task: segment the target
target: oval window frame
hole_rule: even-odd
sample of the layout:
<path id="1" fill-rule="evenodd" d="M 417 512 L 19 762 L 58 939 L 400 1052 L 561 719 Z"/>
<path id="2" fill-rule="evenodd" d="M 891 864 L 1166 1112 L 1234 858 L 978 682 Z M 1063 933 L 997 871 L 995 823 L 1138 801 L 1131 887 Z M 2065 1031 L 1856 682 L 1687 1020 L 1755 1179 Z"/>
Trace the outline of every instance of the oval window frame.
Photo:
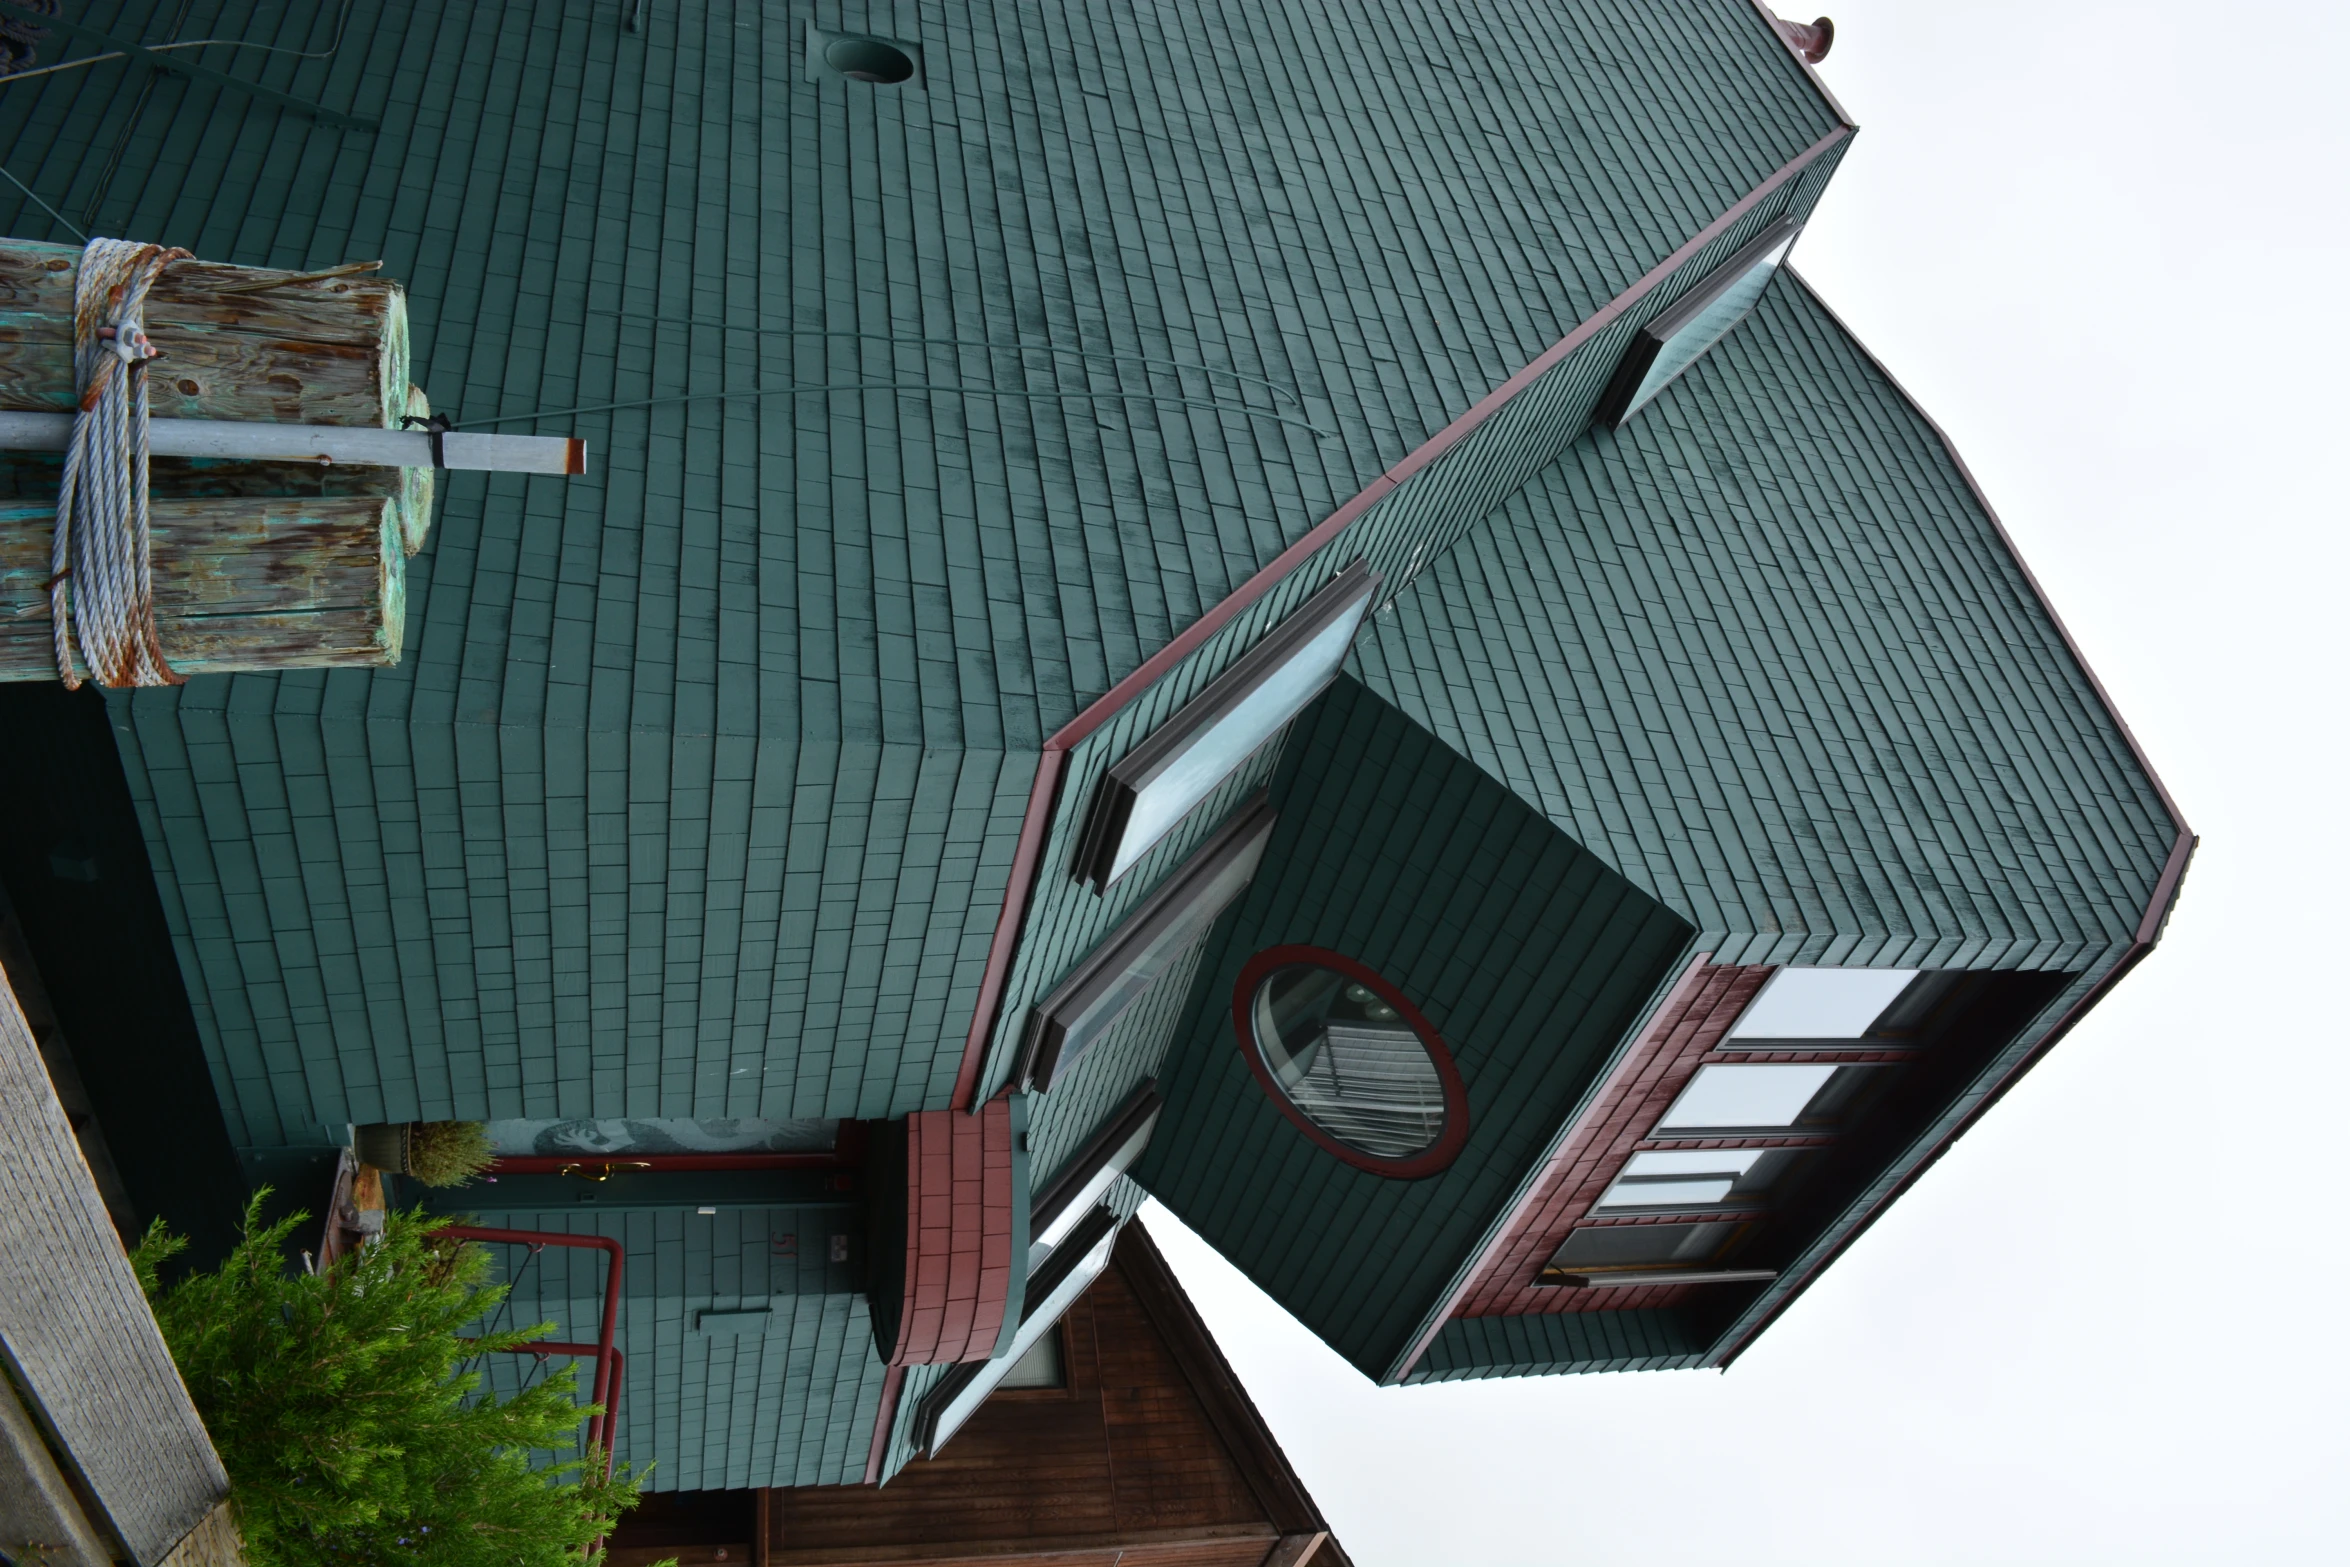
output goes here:
<path id="1" fill-rule="evenodd" d="M 1354 1167 L 1387 1179 L 1422 1179 L 1449 1169 L 1464 1149 L 1471 1129 L 1465 1082 L 1442 1035 L 1406 996 L 1373 968 L 1343 954 L 1311 944 L 1283 944 L 1260 950 L 1243 966 L 1233 994 L 1233 1023 L 1242 1055 L 1262 1091 L 1286 1119 L 1318 1147 Z M 1264 1057 L 1255 1035 L 1254 1014 L 1257 992 L 1276 970 L 1301 963 L 1324 967 L 1371 988 L 1406 1020 L 1437 1070 L 1445 1106 L 1444 1123 L 1434 1144 L 1407 1159 L 1382 1159 L 1353 1148 L 1316 1123 L 1282 1091 Z"/>

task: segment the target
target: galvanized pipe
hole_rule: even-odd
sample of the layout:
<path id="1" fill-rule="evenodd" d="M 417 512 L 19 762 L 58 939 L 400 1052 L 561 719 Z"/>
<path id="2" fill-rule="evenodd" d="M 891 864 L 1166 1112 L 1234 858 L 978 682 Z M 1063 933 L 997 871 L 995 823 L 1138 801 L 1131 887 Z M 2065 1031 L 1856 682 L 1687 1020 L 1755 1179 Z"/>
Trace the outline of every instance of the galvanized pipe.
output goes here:
<path id="1" fill-rule="evenodd" d="M 585 471 L 585 442 L 575 438 L 477 434 L 454 430 L 439 435 L 440 462 L 434 462 L 434 436 L 428 432 L 355 426 L 290 425 L 260 422 L 155 418 L 150 421 L 150 453 L 155 456 L 310 462 L 328 464 L 574 475 Z M 0 450 L 64 451 L 69 443 L 73 414 L 0 411 Z"/>

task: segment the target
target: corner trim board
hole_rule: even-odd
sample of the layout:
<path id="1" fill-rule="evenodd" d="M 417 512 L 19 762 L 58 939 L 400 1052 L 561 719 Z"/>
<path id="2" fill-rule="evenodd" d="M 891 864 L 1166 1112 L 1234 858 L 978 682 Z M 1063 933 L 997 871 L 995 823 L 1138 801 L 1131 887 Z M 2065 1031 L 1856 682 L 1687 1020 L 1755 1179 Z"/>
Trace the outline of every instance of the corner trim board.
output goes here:
<path id="1" fill-rule="evenodd" d="M 876 1486 L 881 1485 L 897 1409 L 903 1390 L 905 1367 L 889 1366 L 885 1372 L 879 1406 L 862 1483 Z"/>

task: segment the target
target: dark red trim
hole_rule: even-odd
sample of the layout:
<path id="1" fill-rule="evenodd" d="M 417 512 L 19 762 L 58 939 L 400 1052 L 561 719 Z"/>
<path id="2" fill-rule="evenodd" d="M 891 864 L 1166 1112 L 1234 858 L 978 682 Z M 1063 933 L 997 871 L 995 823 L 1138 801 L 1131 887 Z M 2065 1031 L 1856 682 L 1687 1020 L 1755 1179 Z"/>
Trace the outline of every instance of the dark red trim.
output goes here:
<path id="1" fill-rule="evenodd" d="M 620 1352 L 615 1345 L 625 1252 L 620 1242 L 608 1237 L 554 1232 L 460 1225 L 439 1226 L 433 1233 L 473 1241 L 529 1245 L 534 1252 L 548 1245 L 605 1251 L 609 1259 L 599 1340 L 592 1350 L 598 1362 L 590 1399 L 606 1412 L 589 1420 L 589 1442 L 604 1447 L 609 1472 L 617 1394 L 616 1379 Z M 580 1346 L 539 1345 L 525 1348 L 543 1348 L 551 1353 L 575 1352 Z"/>
<path id="2" fill-rule="evenodd" d="M 882 1480 L 896 1410 L 901 1396 L 905 1370 L 901 1365 L 886 1368 L 880 1401 L 863 1480 L 866 1485 L 879 1485 Z"/>
<path id="3" fill-rule="evenodd" d="M 2181 828 L 2133 940 L 2121 958 L 1965 1116 L 1915 1164 L 1884 1197 L 1857 1220 L 1809 1269 L 1805 1270 L 1735 1342 L 1706 1361 L 1708 1366 L 1727 1367 L 1828 1267 L 1888 1209 L 1957 1141 L 2074 1027 L 2152 948 L 2164 917 L 2176 894 L 2198 839 Z"/>
<path id="4" fill-rule="evenodd" d="M 996 927 L 950 1106 L 960 1110 L 976 1110 L 978 1081 L 995 1021 L 1003 984 L 1007 978 L 1066 763 L 1066 748 L 1059 733 L 1047 742 L 1031 792 L 1008 881 L 1004 905 Z"/>
<path id="5" fill-rule="evenodd" d="M 954 1092 L 953 1108 L 973 1109 L 988 1040 L 1033 887 L 1067 752 L 1130 703 L 1407 480 L 1442 456 L 1523 390 L 1639 302 L 1713 240 L 1853 132 L 1841 124 L 1776 171 L 1625 290 L 1365 487 L 1045 741 Z"/>
<path id="6" fill-rule="evenodd" d="M 1619 1091 L 1628 1074 L 1636 1072 L 1659 1037 L 1660 1024 L 1668 1028 L 1695 1002 L 1711 971 L 1712 952 L 1698 952 L 1692 958 L 1632 1034 L 1623 1054 L 1602 1073 L 1544 1152 L 1517 1195 L 1461 1269 L 1452 1290 L 1424 1323 L 1389 1379 L 1398 1382 L 1414 1368 L 1445 1325 L 1486 1275 L 1494 1251 L 1509 1243 L 1536 1207 L 1555 1195 L 1552 1185 L 1570 1141 L 1590 1118 L 1591 1110 Z"/>
<path id="7" fill-rule="evenodd" d="M 1261 950 L 1243 968 L 1234 990 L 1233 1021 L 1241 1052 L 1260 1086 L 1285 1117 L 1320 1148 L 1352 1166 L 1389 1179 L 1417 1179 L 1437 1174 L 1454 1163 L 1465 1145 L 1470 1130 L 1465 1085 L 1447 1045 L 1432 1024 L 1402 992 L 1373 969 L 1343 954 L 1307 944 L 1284 944 Z M 1438 1073 L 1445 1105 L 1445 1119 L 1437 1141 L 1424 1152 L 1405 1160 L 1381 1159 L 1354 1149 L 1327 1132 L 1290 1101 L 1268 1069 L 1254 1035 L 1252 1014 L 1255 995 L 1268 977 L 1280 968 L 1304 963 L 1329 969 L 1370 987 L 1399 1011 L 1426 1050 Z"/>

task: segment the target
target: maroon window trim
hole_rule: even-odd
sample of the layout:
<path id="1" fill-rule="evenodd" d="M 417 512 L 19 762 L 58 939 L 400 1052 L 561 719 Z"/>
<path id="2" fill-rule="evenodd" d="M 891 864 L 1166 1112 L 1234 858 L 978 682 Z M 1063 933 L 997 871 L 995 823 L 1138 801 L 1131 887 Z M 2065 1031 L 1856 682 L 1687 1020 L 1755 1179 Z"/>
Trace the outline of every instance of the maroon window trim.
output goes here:
<path id="1" fill-rule="evenodd" d="M 1258 1083 L 1282 1114 L 1317 1146 L 1354 1167 L 1391 1179 L 1415 1179 L 1435 1175 L 1450 1166 L 1463 1150 L 1470 1130 L 1465 1085 L 1446 1043 L 1428 1019 L 1394 985 L 1368 966 L 1330 949 L 1304 944 L 1284 944 L 1261 950 L 1244 966 L 1234 992 L 1233 1021 L 1241 1051 Z M 1258 989 L 1275 970 L 1300 963 L 1324 967 L 1370 987 L 1403 1015 L 1436 1067 L 1445 1102 L 1445 1119 L 1437 1141 L 1428 1150 L 1404 1160 L 1380 1159 L 1350 1147 L 1312 1121 L 1281 1089 L 1264 1061 L 1254 1036 L 1253 1007 Z"/>
<path id="2" fill-rule="evenodd" d="M 1533 382 L 1638 303 L 1713 240 L 1853 133 L 1848 123 L 1828 133 L 1778 169 L 1643 276 L 1362 490 L 1045 741 L 951 1101 L 953 1108 L 972 1110 L 1017 940 L 1033 888 L 1069 751 L 1302 565 L 1375 504 L 1447 452 Z"/>

